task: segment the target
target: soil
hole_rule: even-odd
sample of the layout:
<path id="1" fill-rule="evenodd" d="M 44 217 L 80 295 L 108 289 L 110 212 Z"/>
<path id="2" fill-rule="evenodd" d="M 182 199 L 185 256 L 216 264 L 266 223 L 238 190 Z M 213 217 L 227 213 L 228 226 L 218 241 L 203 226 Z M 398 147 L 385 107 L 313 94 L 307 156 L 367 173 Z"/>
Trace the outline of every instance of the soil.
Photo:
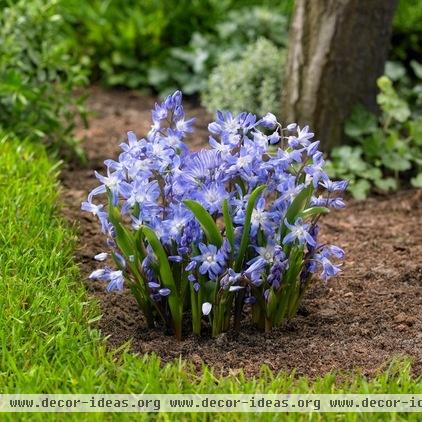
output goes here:
<path id="1" fill-rule="evenodd" d="M 156 353 L 165 363 L 182 356 L 200 369 L 204 362 L 219 375 L 236 374 L 243 370 L 247 376 L 257 375 L 263 363 L 275 371 L 295 369 L 297 375 L 307 375 L 313 378 L 333 370 L 340 371 L 358 370 L 370 376 L 385 367 L 394 357 L 407 356 L 413 360 L 413 372 L 419 376 L 422 372 L 422 190 L 409 190 L 386 196 L 373 197 L 363 202 L 349 200 L 346 209 L 332 213 L 323 220 L 321 233 L 324 240 L 344 247 L 347 254 L 342 274 L 326 283 L 316 281 L 310 289 L 297 316 L 284 327 L 267 334 L 259 333 L 245 322 L 240 334 L 227 333 L 218 338 L 185 336 L 181 343 L 157 330 L 148 329 L 130 292 L 106 293 L 104 283 L 87 280 L 86 285 L 90 295 L 99 300 L 103 314 L 98 326 L 108 339 L 109 348 L 116 348 L 129 340 L 134 353 Z M 86 279 L 90 272 L 100 266 L 91 257 L 104 250 L 104 240 L 97 223 L 86 213 L 80 212 L 80 203 L 97 183 L 93 173 L 94 169 L 103 170 L 103 159 L 115 157 L 127 130 L 133 130 L 140 136 L 146 134 L 150 126 L 150 111 L 154 98 L 127 91 L 106 91 L 94 87 L 90 92 L 89 105 L 94 114 L 89 129 L 79 128 L 76 135 L 86 138 L 85 147 L 89 160 L 87 167 L 68 168 L 62 172 L 64 214 L 79 227 L 79 242 L 77 252 L 77 260 Z M 207 142 L 206 127 L 210 117 L 200 106 L 187 106 L 189 116 L 196 116 L 198 131 L 190 142 L 196 149 Z"/>

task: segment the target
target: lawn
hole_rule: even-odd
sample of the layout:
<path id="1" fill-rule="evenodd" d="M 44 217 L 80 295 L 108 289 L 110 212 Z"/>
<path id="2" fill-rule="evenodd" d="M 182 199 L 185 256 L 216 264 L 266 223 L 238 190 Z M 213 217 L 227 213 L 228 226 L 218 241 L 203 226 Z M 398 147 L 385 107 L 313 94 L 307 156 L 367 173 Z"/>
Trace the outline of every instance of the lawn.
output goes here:
<path id="1" fill-rule="evenodd" d="M 0 177 L 0 275 L 0 303 L 3 317 L 0 321 L 1 345 L 0 389 L 4 393 L 160 393 L 265 393 L 332 393 L 336 392 L 359 393 L 415 393 L 421 391 L 422 380 L 413 378 L 410 373 L 411 364 L 405 361 L 393 363 L 389 369 L 370 380 L 358 374 L 329 374 L 313 381 L 287 373 L 274 374 L 263 367 L 261 376 L 247 379 L 241 374 L 235 377 L 217 378 L 206 366 L 199 375 L 189 364 L 179 361 L 161 366 L 156 356 L 135 356 L 124 349 L 107 351 L 105 340 L 94 326 L 101 317 L 97 303 L 89 299 L 74 261 L 75 233 L 60 215 L 57 203 L 60 188 L 58 181 L 59 163 L 50 160 L 42 147 L 3 139 L 0 143 L 0 166 L 2 170 Z M 373 420 L 373 415 L 295 415 L 289 415 L 290 420 Z M 50 418 L 44 414 L 19 415 L 2 415 L 2 420 L 44 420 Z M 256 420 L 270 420 L 278 417 L 264 414 L 248 416 Z M 139 415 L 110 415 L 111 419 L 138 419 Z M 418 415 L 397 416 L 397 420 L 418 420 Z M 237 415 L 218 415 L 217 420 L 235 420 Z M 104 420 L 107 416 L 92 413 L 88 420 Z M 379 414 L 376 420 L 391 420 L 391 414 Z M 66 415 L 66 420 L 81 420 L 80 415 Z M 197 414 L 197 420 L 206 420 L 208 416 Z M 161 415 L 162 420 L 172 419 L 165 415 Z M 56 414 L 51 420 L 61 420 Z M 195 414 L 189 418 L 195 421 Z"/>

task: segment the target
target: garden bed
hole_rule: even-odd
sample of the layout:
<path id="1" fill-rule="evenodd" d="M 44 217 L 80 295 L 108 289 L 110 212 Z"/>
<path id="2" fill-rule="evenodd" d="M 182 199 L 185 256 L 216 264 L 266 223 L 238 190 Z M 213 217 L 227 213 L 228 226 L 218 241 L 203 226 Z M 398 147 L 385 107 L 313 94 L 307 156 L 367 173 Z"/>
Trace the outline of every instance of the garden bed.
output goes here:
<path id="1" fill-rule="evenodd" d="M 332 213 L 326 221 L 323 239 L 343 247 L 347 254 L 342 275 L 324 284 L 318 281 L 310 290 L 298 315 L 285 327 L 267 334 L 259 334 L 251 327 L 245 327 L 237 338 L 231 332 L 214 340 L 206 336 L 199 339 L 189 336 L 179 343 L 172 336 L 164 337 L 160 331 L 148 330 L 130 292 L 105 293 L 105 284 L 97 281 L 87 281 L 87 289 L 99 300 L 104 315 L 98 324 L 104 335 L 109 336 L 109 346 L 114 348 L 131 339 L 133 351 L 139 353 L 155 352 L 165 363 L 181 356 L 201 367 L 203 361 L 220 374 L 237 373 L 242 369 L 248 375 L 257 375 L 263 363 L 275 371 L 296 369 L 298 374 L 304 374 L 314 377 L 335 370 L 361 369 L 363 373 L 370 375 L 396 356 L 410 356 L 414 362 L 413 371 L 422 374 L 422 261 L 422 191 L 413 190 L 382 197 L 374 197 L 364 202 L 349 201 L 347 209 Z M 84 168 L 75 166 L 62 173 L 63 185 L 64 213 L 70 220 L 78 223 L 80 236 L 77 258 L 85 277 L 98 266 L 92 257 L 103 250 L 104 240 L 97 223 L 90 216 L 80 211 L 80 203 L 96 184 L 92 169 L 103 170 L 103 160 L 117 154 L 119 144 L 128 130 L 134 130 L 140 137 L 150 129 L 150 110 L 155 98 L 124 91 L 105 92 L 98 88 L 92 88 L 89 104 L 94 113 L 89 130 L 79 129 L 78 135 L 87 137 L 86 149 L 90 163 Z M 187 108 L 187 115 L 198 117 L 195 138 L 191 139 L 191 145 L 198 148 L 207 141 L 206 123 L 211 120 L 203 109 L 191 106 Z"/>

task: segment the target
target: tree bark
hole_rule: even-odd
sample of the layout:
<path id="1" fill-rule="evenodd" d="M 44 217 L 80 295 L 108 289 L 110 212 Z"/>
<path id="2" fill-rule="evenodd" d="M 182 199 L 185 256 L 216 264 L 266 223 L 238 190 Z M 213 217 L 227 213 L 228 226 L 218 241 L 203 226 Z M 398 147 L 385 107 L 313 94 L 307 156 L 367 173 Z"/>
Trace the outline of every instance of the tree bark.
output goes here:
<path id="1" fill-rule="evenodd" d="M 323 149 L 328 150 L 342 141 L 344 120 L 350 115 L 352 109 L 357 103 L 361 103 L 372 111 L 376 112 L 376 80 L 383 72 L 391 35 L 392 21 L 397 0 L 296 0 L 295 10 L 290 31 L 289 47 L 282 98 L 282 119 L 286 122 L 296 122 L 302 125 L 309 124 L 320 140 Z"/>

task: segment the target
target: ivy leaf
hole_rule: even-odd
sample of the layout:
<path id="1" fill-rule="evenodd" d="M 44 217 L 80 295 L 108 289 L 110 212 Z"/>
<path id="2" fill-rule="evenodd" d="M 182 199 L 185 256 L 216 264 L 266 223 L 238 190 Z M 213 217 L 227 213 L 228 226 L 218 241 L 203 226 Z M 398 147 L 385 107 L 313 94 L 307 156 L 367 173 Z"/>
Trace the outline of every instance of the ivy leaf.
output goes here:
<path id="1" fill-rule="evenodd" d="M 377 101 L 383 111 L 388 115 L 399 122 L 403 123 L 409 118 L 411 113 L 407 102 L 400 98 L 394 88 L 390 79 L 386 76 L 381 76 L 377 81 L 378 86 L 381 92 L 377 95 Z"/>
<path id="2" fill-rule="evenodd" d="M 382 171 L 377 167 L 371 167 L 369 168 L 363 172 L 360 173 L 359 176 L 366 179 L 373 180 L 378 180 L 382 179 Z"/>
<path id="3" fill-rule="evenodd" d="M 354 107 L 354 108 L 350 117 L 346 122 L 345 127 L 345 131 L 346 135 L 352 138 L 358 138 L 365 135 L 375 132 L 377 129 L 377 118 L 362 105 L 358 105 Z"/>
<path id="4" fill-rule="evenodd" d="M 382 158 L 382 162 L 384 166 L 392 170 L 397 171 L 404 171 L 408 170 L 412 167 L 411 162 L 407 159 L 396 154 L 392 153 L 393 154 L 384 155 Z"/>
<path id="5" fill-rule="evenodd" d="M 380 151 L 384 148 L 383 143 L 385 136 L 384 132 L 380 128 L 373 132 L 373 133 L 361 140 L 362 150 L 365 155 L 371 157 L 379 157 Z"/>
<path id="6" fill-rule="evenodd" d="M 390 177 L 390 178 L 379 179 L 374 182 L 376 186 L 380 189 L 384 191 L 396 190 L 398 186 L 397 185 L 397 181 L 393 178 Z"/>
<path id="7" fill-rule="evenodd" d="M 410 63 L 410 67 L 411 66 L 413 71 L 418 78 L 421 79 L 422 79 L 422 64 L 421 64 L 414 60 L 413 59 Z"/>
<path id="8" fill-rule="evenodd" d="M 397 81 L 403 78 L 406 74 L 406 70 L 402 63 L 401 62 L 391 61 L 387 61 L 385 65 L 385 72 L 386 76 L 390 78 L 393 81 Z"/>
<path id="9" fill-rule="evenodd" d="M 409 134 L 412 139 L 416 145 L 421 146 L 422 146 L 422 119 L 417 119 L 419 120 L 413 120 L 409 121 L 408 127 L 409 129 Z"/>
<path id="10" fill-rule="evenodd" d="M 349 185 L 349 190 L 355 199 L 360 200 L 366 199 L 370 190 L 371 186 L 369 182 L 368 181 L 364 179 L 360 179 L 354 183 Z"/>
<path id="11" fill-rule="evenodd" d="M 412 186 L 418 188 L 422 188 L 422 171 L 421 173 L 417 173 L 419 174 L 415 177 L 410 180 Z"/>
<path id="12" fill-rule="evenodd" d="M 367 170 L 367 164 L 363 161 L 362 156 L 362 148 L 358 147 L 345 146 L 341 146 L 333 149 L 332 154 L 333 159 L 338 162 L 338 167 L 343 168 L 345 174 L 350 173 L 354 174 L 358 174 L 363 171 Z"/>

